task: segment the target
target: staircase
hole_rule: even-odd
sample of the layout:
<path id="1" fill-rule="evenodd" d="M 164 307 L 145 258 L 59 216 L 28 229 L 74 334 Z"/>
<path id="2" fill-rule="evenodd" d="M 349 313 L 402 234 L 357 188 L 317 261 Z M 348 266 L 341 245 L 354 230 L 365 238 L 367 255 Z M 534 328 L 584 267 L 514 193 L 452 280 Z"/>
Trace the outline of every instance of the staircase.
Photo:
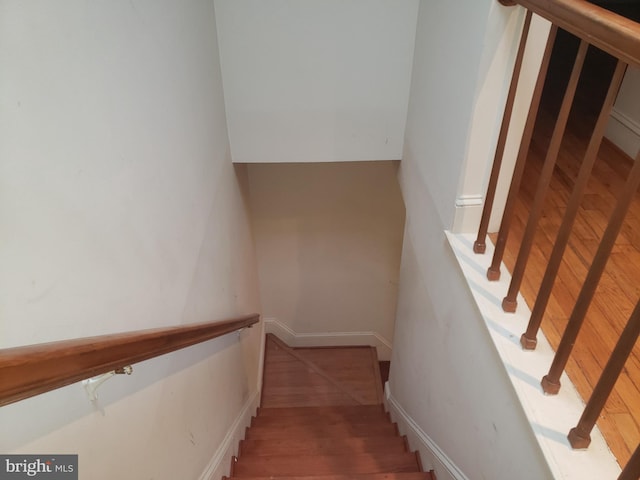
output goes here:
<path id="1" fill-rule="evenodd" d="M 435 480 L 433 473 L 423 473 L 417 452 L 410 453 L 406 437 L 401 437 L 382 405 L 382 391 L 375 350 L 368 347 L 292 349 L 270 334 L 267 339 L 262 405 L 239 447 L 239 455 L 232 461 L 231 478 L 250 480 Z"/>

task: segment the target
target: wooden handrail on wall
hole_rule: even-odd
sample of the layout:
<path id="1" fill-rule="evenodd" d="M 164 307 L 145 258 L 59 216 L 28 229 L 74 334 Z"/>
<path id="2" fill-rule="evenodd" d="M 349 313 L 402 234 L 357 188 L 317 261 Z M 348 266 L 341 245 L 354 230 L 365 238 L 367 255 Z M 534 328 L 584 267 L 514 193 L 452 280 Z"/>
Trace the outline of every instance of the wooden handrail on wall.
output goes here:
<path id="1" fill-rule="evenodd" d="M 585 0 L 499 0 L 504 4 L 510 5 L 517 4 L 552 22 L 552 23 L 631 65 L 640 67 L 640 25 L 632 20 L 590 3 Z"/>
<path id="2" fill-rule="evenodd" d="M 258 313 L 220 321 L 209 322 L 173 327 L 152 329 L 76 339 L 4 349 L 0 350 L 0 406 L 22 400 L 94 376 L 212 339 L 240 329 L 251 326 L 259 321 Z"/>

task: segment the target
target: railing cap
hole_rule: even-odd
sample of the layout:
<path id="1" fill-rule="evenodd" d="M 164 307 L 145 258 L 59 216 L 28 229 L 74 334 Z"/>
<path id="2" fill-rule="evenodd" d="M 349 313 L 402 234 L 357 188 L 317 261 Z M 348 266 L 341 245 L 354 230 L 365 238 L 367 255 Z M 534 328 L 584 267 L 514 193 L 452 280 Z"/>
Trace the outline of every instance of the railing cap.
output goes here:
<path id="1" fill-rule="evenodd" d="M 640 24 L 630 19 L 583 0 L 497 0 L 504 5 L 518 4 L 522 6 L 593 45 L 631 65 L 640 67 Z"/>

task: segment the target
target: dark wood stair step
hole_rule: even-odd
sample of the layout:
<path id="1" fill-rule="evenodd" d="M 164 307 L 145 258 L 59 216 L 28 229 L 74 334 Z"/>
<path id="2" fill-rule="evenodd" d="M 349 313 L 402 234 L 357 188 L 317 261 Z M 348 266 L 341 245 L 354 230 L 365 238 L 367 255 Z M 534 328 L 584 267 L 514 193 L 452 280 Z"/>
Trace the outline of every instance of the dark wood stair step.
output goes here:
<path id="1" fill-rule="evenodd" d="M 333 385 L 330 385 L 325 378 L 319 375 L 307 372 L 302 372 L 298 374 L 290 373 L 286 373 L 269 372 L 269 378 L 263 382 L 266 389 L 274 389 L 287 384 L 293 384 L 297 387 L 311 387 L 326 386 L 330 388 L 337 388 Z M 355 387 L 365 388 L 369 385 L 366 383 L 362 386 L 353 382 Z M 288 391 L 291 387 L 286 387 Z"/>
<path id="2" fill-rule="evenodd" d="M 304 381 L 291 380 L 291 384 L 295 384 L 295 386 L 276 386 L 267 382 L 264 383 L 264 390 L 263 394 L 265 397 L 264 405 L 272 407 L 281 406 L 305 406 L 328 405 L 381 405 L 376 395 L 367 394 L 366 390 L 353 385 L 348 389 L 344 389 L 328 384 L 311 385 Z M 346 401 L 326 403 L 321 397 L 334 398 L 344 398 Z M 286 403 L 286 398 L 291 398 L 291 404 Z"/>
<path id="3" fill-rule="evenodd" d="M 233 465 L 234 477 L 249 476 L 284 476 L 378 473 L 418 472 L 420 471 L 415 454 L 411 453 L 375 455 L 370 454 L 348 455 L 318 455 L 302 456 L 298 455 L 258 456 L 243 456 Z"/>
<path id="4" fill-rule="evenodd" d="M 349 415 L 332 414 L 312 415 L 288 416 L 279 417 L 275 416 L 260 416 L 252 418 L 251 425 L 253 427 L 279 426 L 285 428 L 296 425 L 330 425 L 342 423 L 351 425 L 366 424 L 391 424 L 389 416 L 381 412 L 380 413 L 363 415 L 359 414 Z"/>
<path id="5" fill-rule="evenodd" d="M 250 440 L 263 438 L 268 439 L 285 439 L 289 438 L 301 441 L 307 441 L 311 439 L 329 437 L 358 437 L 381 436 L 393 437 L 398 435 L 396 425 L 389 423 L 359 424 L 351 425 L 343 423 L 339 424 L 321 425 L 323 424 L 303 425 L 291 425 L 286 428 L 277 425 L 271 426 L 254 426 L 247 430 L 246 439 Z"/>
<path id="6" fill-rule="evenodd" d="M 274 416 L 279 417 L 298 416 L 316 416 L 328 414 L 329 415 L 343 415 L 347 416 L 370 415 L 375 415 L 385 411 L 379 403 L 378 405 L 356 405 L 334 406 L 310 407 L 267 408 L 263 407 L 259 408 L 257 416 L 261 417 Z"/>
<path id="7" fill-rule="evenodd" d="M 357 405 L 360 403 L 345 394 L 335 393 L 328 394 L 324 393 L 313 392 L 312 396 L 303 394 L 297 395 L 273 395 L 269 394 L 268 399 L 263 400 L 264 405 L 270 407 L 286 407 L 290 406 L 301 407 L 309 407 L 323 405 Z"/>
<path id="8" fill-rule="evenodd" d="M 383 473 L 361 474 L 348 474 L 326 475 L 289 476 L 262 476 L 258 477 L 248 476 L 242 476 L 243 480 L 435 480 L 431 473 L 416 472 L 404 473 Z"/>
<path id="9" fill-rule="evenodd" d="M 278 455 L 319 455 L 342 454 L 363 454 L 406 453 L 407 451 L 404 439 L 400 437 L 346 437 L 342 438 L 322 438 L 310 439 L 304 442 L 294 439 L 271 439 L 243 440 L 240 447 L 240 456 L 251 455 L 257 456 Z"/>

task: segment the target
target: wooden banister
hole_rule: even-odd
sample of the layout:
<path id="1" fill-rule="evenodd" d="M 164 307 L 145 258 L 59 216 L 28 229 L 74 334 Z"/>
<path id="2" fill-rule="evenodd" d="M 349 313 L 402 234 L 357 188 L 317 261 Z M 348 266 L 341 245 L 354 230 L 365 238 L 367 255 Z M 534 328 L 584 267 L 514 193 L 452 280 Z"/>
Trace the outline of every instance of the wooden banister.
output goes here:
<path id="1" fill-rule="evenodd" d="M 568 438 L 574 449 L 587 448 L 591 441 L 590 434 L 595 425 L 632 350 L 640 334 L 640 300 L 636 305 L 598 381 L 578 423 L 569 433 Z"/>
<path id="2" fill-rule="evenodd" d="M 526 225 L 515 266 L 512 273 L 512 277 L 507 295 L 503 300 L 502 304 L 503 310 L 512 313 L 516 311 L 518 293 L 523 279 L 526 266 L 533 245 L 538 223 L 542 213 L 544 203 L 559 153 L 577 87 L 589 46 L 587 42 L 581 41 L 571 74 L 556 122 L 539 179 L 534 199 Z"/>
<path id="3" fill-rule="evenodd" d="M 638 473 L 640 470 L 640 443 L 636 448 L 629 461 L 621 473 L 617 480 L 636 480 L 638 477 Z"/>
<path id="4" fill-rule="evenodd" d="M 640 23 L 583 0 L 496 0 L 505 6 L 519 5 L 525 8 L 528 16 L 534 13 L 550 21 L 552 25 L 531 101 L 490 267 L 486 270 L 489 281 L 500 279 L 500 269 L 517 202 L 520 197 L 520 186 L 530 147 L 556 34 L 561 28 L 581 39 L 576 59 L 544 158 L 520 243 L 508 292 L 502 303 L 504 311 L 515 312 L 517 298 L 538 228 L 565 133 L 587 50 L 592 44 L 618 60 L 601 109 L 594 126 L 569 199 L 553 248 L 535 303 L 527 330 L 520 339 L 524 349 L 535 349 L 536 336 L 546 309 L 583 196 L 592 172 L 609 118 L 628 65 L 640 67 Z M 557 394 L 560 388 L 560 377 L 565 368 L 626 215 L 640 185 L 640 153 L 638 153 L 624 185 L 620 185 L 616 202 L 572 310 L 552 363 L 541 383 L 544 393 Z M 640 301 L 636 307 L 590 398 L 579 422 L 569 433 L 569 441 L 574 448 L 585 448 L 589 445 L 591 432 L 640 334 Z M 497 178 L 500 172 L 504 150 L 502 132 L 508 130 L 508 125 L 502 125 L 486 196 L 485 207 L 474 246 L 474 253 L 484 253 L 485 241 Z M 640 471 L 640 445 L 619 479 L 637 479 Z M 517 56 L 513 77 L 517 79 L 521 66 Z M 504 117 L 509 121 L 512 105 L 508 100 Z M 520 50 L 527 40 L 524 34 L 520 39 Z"/>
<path id="5" fill-rule="evenodd" d="M 491 264 L 487 271 L 487 278 L 491 281 L 497 281 L 500 277 L 500 268 L 512 222 L 520 186 L 532 138 L 538 112 L 555 39 L 558 28 L 553 26 L 548 37 L 541 65 L 534 89 L 515 165 L 503 214 Z"/>
<path id="6" fill-rule="evenodd" d="M 506 101 L 505 108 L 494 156 L 494 160 L 488 185 L 480 224 L 477 237 L 474 243 L 474 253 L 484 253 L 486 250 L 486 239 L 498 181 L 510 126 L 520 74 L 529 33 L 532 16 L 532 11 L 527 11 L 521 35 L 521 38 L 516 57 L 509 89 Z"/>
<path id="7" fill-rule="evenodd" d="M 259 321 L 258 313 L 222 320 L 174 327 L 152 329 L 53 342 L 0 350 L 0 406 L 22 400 L 94 376 L 212 339 L 254 324 Z"/>
<path id="8" fill-rule="evenodd" d="M 558 347 L 548 374 L 544 376 L 541 383 L 546 394 L 557 394 L 560 387 L 560 377 L 565 368 L 579 332 L 584 322 L 585 317 L 618 235 L 629 207 L 634 198 L 640 184 L 640 153 L 639 151 L 627 180 L 620 193 L 591 265 L 579 293 Z"/>
<path id="9" fill-rule="evenodd" d="M 556 25 L 629 64 L 640 67 L 640 25 L 632 20 L 590 3 L 585 0 L 515 0 L 516 4 L 523 6 Z"/>
<path id="10" fill-rule="evenodd" d="M 549 301 L 556 277 L 558 273 L 565 250 L 568 244 L 574 222 L 577 216 L 581 200 L 592 172 L 611 112 L 626 71 L 627 65 L 619 59 L 615 70 L 605 99 L 591 136 L 589 143 L 581 164 L 580 169 L 567 205 L 563 219 L 557 234 L 556 238 L 532 311 L 526 332 L 521 336 L 521 343 L 524 349 L 535 349 L 537 342 L 536 337 Z"/>

